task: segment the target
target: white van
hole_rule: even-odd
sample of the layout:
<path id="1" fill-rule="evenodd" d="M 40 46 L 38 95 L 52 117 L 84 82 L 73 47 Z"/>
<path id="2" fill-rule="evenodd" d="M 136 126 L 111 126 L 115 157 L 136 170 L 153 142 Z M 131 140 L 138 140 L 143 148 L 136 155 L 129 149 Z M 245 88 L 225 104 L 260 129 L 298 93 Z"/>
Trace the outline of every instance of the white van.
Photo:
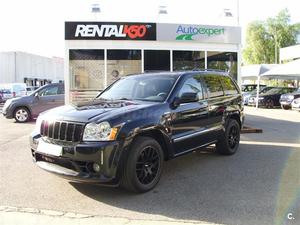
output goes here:
<path id="1" fill-rule="evenodd" d="M 0 90 L 6 90 L 6 99 L 17 97 L 21 97 L 26 95 L 26 84 L 24 83 L 8 83 L 4 84 L 0 84 Z"/>

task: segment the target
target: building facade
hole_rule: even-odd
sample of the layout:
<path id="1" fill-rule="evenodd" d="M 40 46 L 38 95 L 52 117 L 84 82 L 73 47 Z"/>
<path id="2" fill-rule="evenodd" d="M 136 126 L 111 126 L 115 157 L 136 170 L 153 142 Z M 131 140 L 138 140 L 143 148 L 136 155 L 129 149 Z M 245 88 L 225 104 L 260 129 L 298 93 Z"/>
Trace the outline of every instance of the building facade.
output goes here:
<path id="1" fill-rule="evenodd" d="M 64 61 L 62 58 L 54 57 L 50 58 L 42 56 L 16 51 L 18 52 L 0 52 L 0 83 L 25 83 L 29 86 L 41 86 L 48 83 L 55 82 L 62 82 L 64 79 Z"/>
<path id="2" fill-rule="evenodd" d="M 92 98 L 95 94 L 109 85 L 117 79 L 128 74 L 149 72 L 152 71 L 171 71 L 205 69 L 215 69 L 228 72 L 235 79 L 241 84 L 239 73 L 241 57 L 240 54 L 241 32 L 240 27 L 175 24 L 111 22 L 65 22 L 65 43 L 66 47 L 65 56 L 66 61 L 65 66 L 66 98 L 66 102 L 75 102 Z"/>

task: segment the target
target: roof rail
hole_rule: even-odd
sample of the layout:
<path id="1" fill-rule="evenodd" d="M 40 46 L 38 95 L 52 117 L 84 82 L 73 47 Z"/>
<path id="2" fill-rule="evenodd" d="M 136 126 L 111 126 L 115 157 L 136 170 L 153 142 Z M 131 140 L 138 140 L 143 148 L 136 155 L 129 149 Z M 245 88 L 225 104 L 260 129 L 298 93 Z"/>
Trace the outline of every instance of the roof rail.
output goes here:
<path id="1" fill-rule="evenodd" d="M 194 68 L 193 71 L 207 71 L 222 72 L 229 73 L 229 71 L 217 69 L 206 69 Z"/>

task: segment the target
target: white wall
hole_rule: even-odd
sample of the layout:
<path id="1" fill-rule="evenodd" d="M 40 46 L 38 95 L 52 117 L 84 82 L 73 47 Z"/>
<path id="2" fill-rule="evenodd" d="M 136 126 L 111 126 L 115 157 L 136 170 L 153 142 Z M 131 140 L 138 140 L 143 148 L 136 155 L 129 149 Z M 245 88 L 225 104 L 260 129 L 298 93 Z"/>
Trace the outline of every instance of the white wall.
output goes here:
<path id="1" fill-rule="evenodd" d="M 15 78 L 15 53 L 13 52 L 7 52 L 3 53 L 0 53 L 0 83 L 9 83 L 14 82 Z"/>
<path id="2" fill-rule="evenodd" d="M 24 78 L 49 79 L 53 81 L 64 80 L 64 68 L 63 59 L 54 57 L 50 58 L 31 54 L 23 52 L 2 52 L 0 55 L 0 83 L 24 82 Z"/>

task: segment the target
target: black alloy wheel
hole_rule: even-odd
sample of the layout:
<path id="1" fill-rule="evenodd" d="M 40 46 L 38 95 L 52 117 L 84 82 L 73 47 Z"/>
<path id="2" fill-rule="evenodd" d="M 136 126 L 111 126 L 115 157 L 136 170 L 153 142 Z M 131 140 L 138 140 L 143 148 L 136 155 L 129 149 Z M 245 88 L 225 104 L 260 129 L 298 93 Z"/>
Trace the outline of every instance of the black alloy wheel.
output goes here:
<path id="1" fill-rule="evenodd" d="M 154 188 L 159 181 L 162 173 L 163 164 L 164 160 L 164 154 L 162 149 L 159 143 L 154 139 L 150 137 L 138 136 L 134 141 L 131 147 L 126 153 L 124 160 L 122 169 L 121 186 L 126 189 L 130 191 L 139 193 L 146 192 Z"/>
<path id="2" fill-rule="evenodd" d="M 152 146 L 146 146 L 141 152 L 136 163 L 136 174 L 138 179 L 142 184 L 146 185 L 152 182 L 156 176 L 160 166 L 159 154 L 157 149 Z"/>
<path id="3" fill-rule="evenodd" d="M 228 135 L 228 144 L 232 149 L 236 147 L 235 146 L 239 143 L 239 134 L 238 127 L 234 126 L 230 127 L 230 129 Z"/>
<path id="4" fill-rule="evenodd" d="M 237 120 L 233 119 L 229 119 L 227 122 L 224 133 L 221 135 L 217 143 L 216 144 L 216 150 L 219 154 L 226 155 L 232 155 L 238 150 L 240 139 L 240 125 Z"/>

